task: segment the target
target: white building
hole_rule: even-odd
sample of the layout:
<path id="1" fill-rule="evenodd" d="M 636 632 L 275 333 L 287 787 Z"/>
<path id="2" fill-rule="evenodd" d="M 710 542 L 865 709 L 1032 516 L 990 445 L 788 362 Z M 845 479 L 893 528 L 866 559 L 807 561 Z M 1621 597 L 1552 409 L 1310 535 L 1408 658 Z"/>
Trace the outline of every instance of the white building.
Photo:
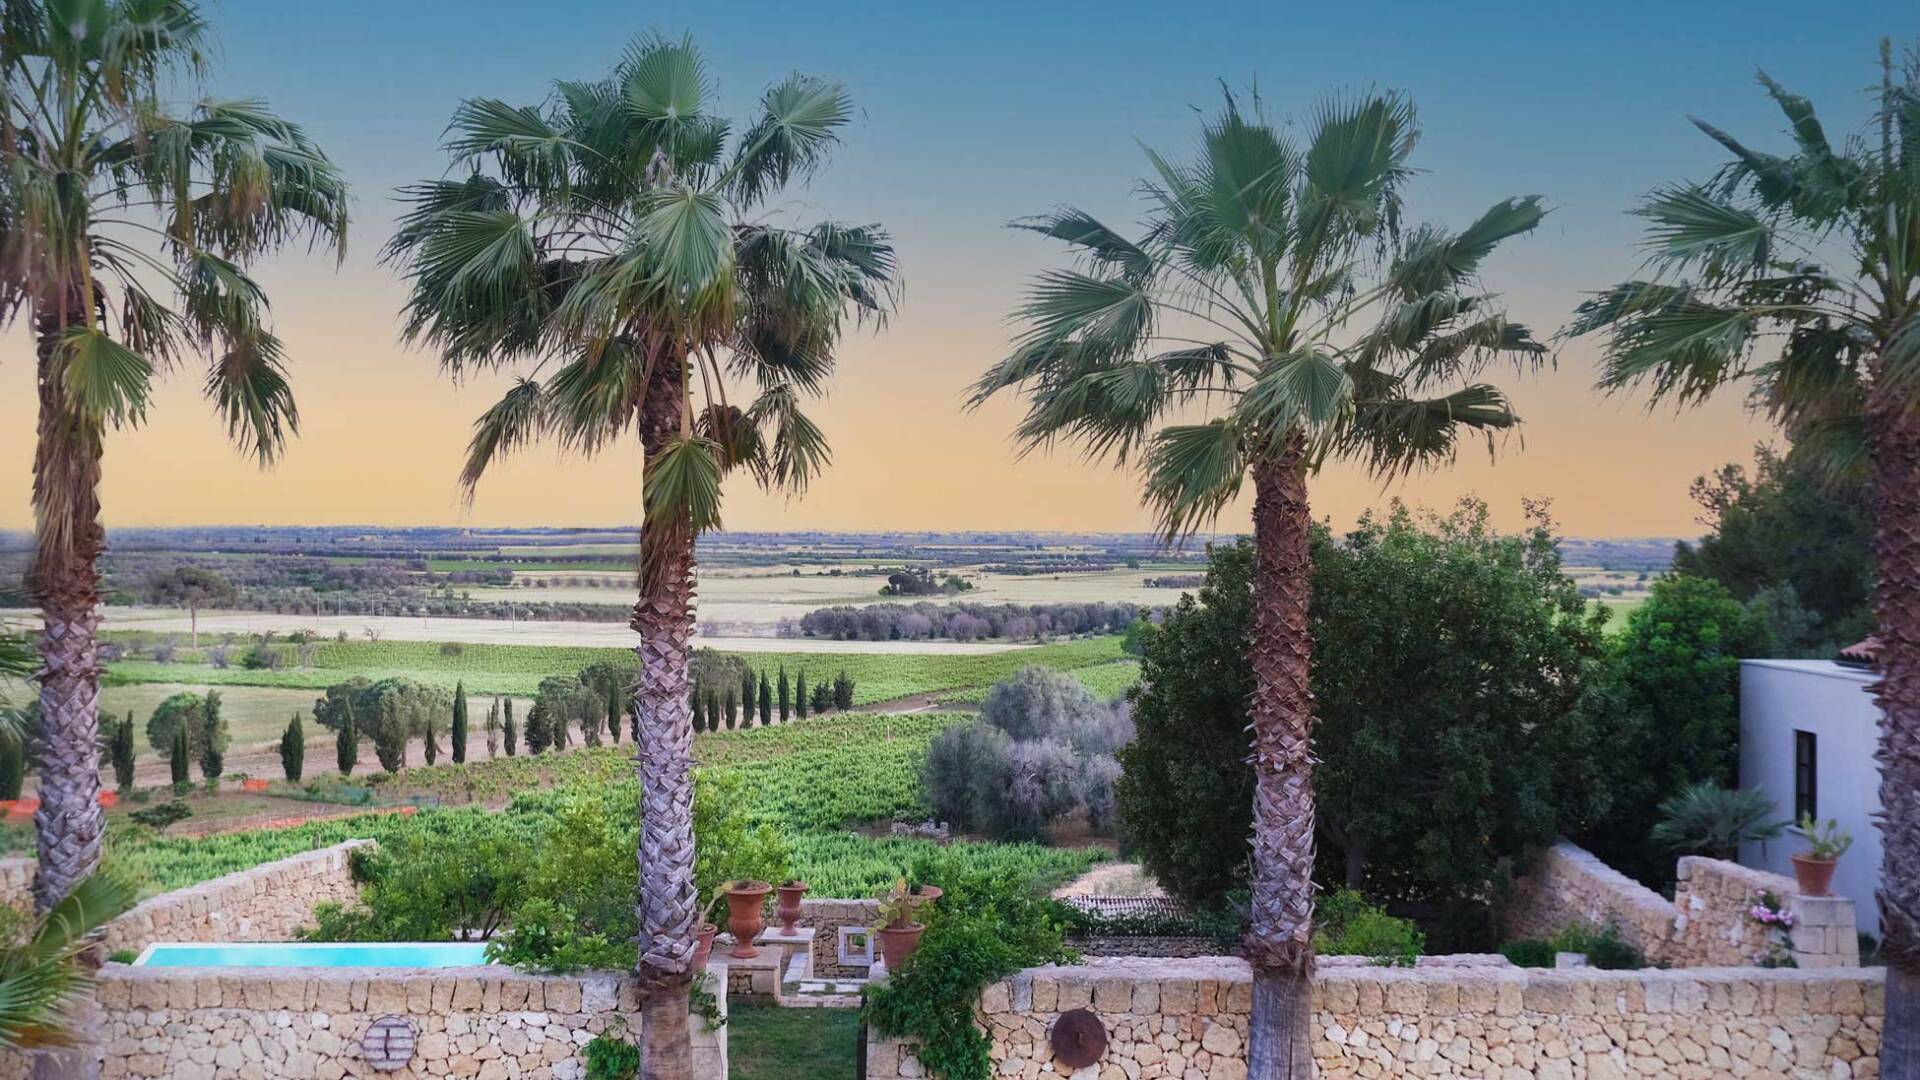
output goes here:
<path id="1" fill-rule="evenodd" d="M 1825 660 L 1742 660 L 1741 675 L 1740 785 L 1761 790 L 1777 803 L 1782 816 L 1797 819 L 1809 813 L 1823 821 L 1834 818 L 1853 838 L 1852 848 L 1839 862 L 1832 891 L 1855 901 L 1860 930 L 1879 936 L 1879 909 L 1875 898 L 1882 862 L 1881 837 L 1873 816 L 1880 810 L 1879 769 L 1873 757 L 1878 741 L 1880 711 L 1867 690 L 1877 675 L 1864 667 Z M 1743 845 L 1740 861 L 1745 865 L 1792 876 L 1791 855 L 1804 850 L 1805 842 L 1791 831 L 1773 842 Z"/>

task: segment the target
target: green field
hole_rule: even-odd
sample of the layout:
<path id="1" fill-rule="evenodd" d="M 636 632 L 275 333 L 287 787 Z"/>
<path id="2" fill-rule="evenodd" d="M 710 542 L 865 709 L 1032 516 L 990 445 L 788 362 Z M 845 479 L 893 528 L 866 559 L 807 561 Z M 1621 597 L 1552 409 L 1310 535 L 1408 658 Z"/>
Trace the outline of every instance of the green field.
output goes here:
<path id="1" fill-rule="evenodd" d="M 1123 696 L 1139 681 L 1140 666 L 1137 660 L 1124 659 L 1064 670 L 1085 687 L 1089 693 L 1097 699 L 1106 700 Z M 985 701 L 991 686 L 979 686 L 939 695 L 939 701 L 945 704 L 966 704 L 977 705 Z"/>
<path id="2" fill-rule="evenodd" d="M 632 663 L 633 653 L 628 649 L 525 645 L 467 644 L 449 648 L 434 642 L 351 641 L 316 643 L 312 667 L 254 671 L 236 665 L 218 669 L 209 664 L 126 659 L 108 665 L 107 681 L 114 685 L 166 683 L 205 686 L 250 686 L 285 689 L 319 690 L 356 675 L 372 679 L 400 677 L 449 688 L 462 681 L 470 693 L 531 695 L 544 677 L 575 672 L 595 662 Z M 920 694 L 987 686 L 1031 663 L 1066 671 L 1111 663 L 1122 658 L 1119 636 L 1104 636 L 992 653 L 954 654 L 755 652 L 741 655 L 754 670 L 808 672 L 814 682 L 843 670 L 856 682 L 855 705 L 867 705 Z"/>

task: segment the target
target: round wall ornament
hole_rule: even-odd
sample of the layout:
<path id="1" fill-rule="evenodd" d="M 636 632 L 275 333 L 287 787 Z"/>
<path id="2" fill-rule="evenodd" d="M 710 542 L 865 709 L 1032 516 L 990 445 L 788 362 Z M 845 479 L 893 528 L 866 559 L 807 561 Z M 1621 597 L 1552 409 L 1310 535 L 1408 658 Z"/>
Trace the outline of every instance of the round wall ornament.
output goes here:
<path id="1" fill-rule="evenodd" d="M 1050 1041 L 1057 1062 L 1073 1071 L 1099 1062 L 1107 1046 L 1107 1031 L 1097 1016 L 1087 1009 L 1075 1009 L 1061 1014 L 1055 1021 L 1050 1034 Z"/>
<path id="2" fill-rule="evenodd" d="M 406 1067 L 413 1057 L 416 1044 L 416 1031 L 409 1021 L 397 1015 L 385 1015 L 373 1021 L 362 1036 L 361 1045 L 363 1057 L 370 1067 L 379 1072 L 393 1072 Z"/>

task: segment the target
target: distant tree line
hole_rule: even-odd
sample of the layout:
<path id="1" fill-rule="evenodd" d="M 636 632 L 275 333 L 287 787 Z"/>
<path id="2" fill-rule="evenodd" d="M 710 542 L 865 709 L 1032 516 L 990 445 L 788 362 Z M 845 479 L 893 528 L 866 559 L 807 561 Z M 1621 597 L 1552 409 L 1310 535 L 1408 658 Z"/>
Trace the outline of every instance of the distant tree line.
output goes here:
<path id="1" fill-rule="evenodd" d="M 841 605 L 815 610 L 783 628 L 791 635 L 842 640 L 869 641 L 947 639 L 961 642 L 987 639 L 1030 640 L 1049 636 L 1120 632 L 1148 611 L 1139 605 L 1101 602 L 1042 604 L 918 603 L 910 604 Z"/>
<path id="2" fill-rule="evenodd" d="M 1205 580 L 1205 573 L 1157 576 L 1144 579 L 1144 587 L 1168 589 L 1197 589 Z"/>
<path id="3" fill-rule="evenodd" d="M 695 679 L 690 698 L 693 731 L 714 732 L 783 723 L 830 711 L 845 711 L 853 707 L 855 682 L 843 669 L 830 679 L 809 683 L 804 669 L 797 670 L 791 683 L 783 664 L 771 678 L 765 670 L 755 672 L 740 658 L 709 654 L 705 663 L 694 663 Z"/>

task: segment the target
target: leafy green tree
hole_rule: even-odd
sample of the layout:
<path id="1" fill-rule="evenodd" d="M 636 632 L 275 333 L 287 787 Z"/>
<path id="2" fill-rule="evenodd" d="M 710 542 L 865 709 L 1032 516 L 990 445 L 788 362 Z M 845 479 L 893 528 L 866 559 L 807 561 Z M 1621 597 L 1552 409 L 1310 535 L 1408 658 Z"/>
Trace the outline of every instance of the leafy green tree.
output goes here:
<path id="1" fill-rule="evenodd" d="M 34 468 L 36 551 L 28 585 L 42 610 L 44 671 L 39 687 L 41 725 L 36 910 L 45 913 L 93 872 L 100 860 L 105 818 L 98 804 L 98 560 L 105 543 L 97 491 L 107 434 L 142 421 L 154 399 L 155 376 L 197 354 L 207 359 L 205 391 L 231 437 L 267 465 L 298 426 L 280 342 L 268 326 L 266 292 L 246 272 L 248 262 L 289 244 L 339 249 L 347 229 L 347 190 L 337 171 L 305 133 L 258 102 L 204 99 L 182 110 L 168 96 L 197 88 L 210 54 L 209 30 L 194 0 L 15 0 L 0 13 L 0 285 L 0 323 L 23 317 L 34 337 L 39 416 Z"/>
<path id="2" fill-rule="evenodd" d="M 1695 480 L 1691 490 L 1711 531 L 1697 543 L 1676 545 L 1674 571 L 1717 581 L 1770 624 L 1774 656 L 1826 657 L 1870 634 L 1872 627 L 1871 600 L 1874 576 L 1871 506 L 1864 484 L 1832 483 L 1801 455 L 1781 454 L 1764 445 L 1757 448 L 1753 476 L 1736 464 Z"/>
<path id="3" fill-rule="evenodd" d="M 780 722 L 784 724 L 789 720 L 791 714 L 792 698 L 792 689 L 784 665 L 780 665 L 778 672 L 777 690 L 778 714 Z"/>
<path id="4" fill-rule="evenodd" d="M 773 702 L 771 684 L 764 671 L 759 675 L 758 694 L 758 705 L 759 721 L 761 726 L 769 726 L 772 722 L 772 716 Z"/>
<path id="5" fill-rule="evenodd" d="M 1122 649 L 1126 654 L 1137 657 L 1144 654 L 1146 639 L 1154 629 L 1153 623 L 1142 616 L 1129 624 L 1122 638 Z"/>
<path id="6" fill-rule="evenodd" d="M 1533 230 L 1544 214 L 1537 197 L 1504 200 L 1457 234 L 1434 226 L 1402 229 L 1402 198 L 1419 132 L 1411 100 L 1397 93 L 1370 93 L 1325 102 L 1303 127 L 1304 146 L 1265 115 L 1256 97 L 1249 111 L 1230 95 L 1220 113 L 1203 126 L 1196 159 L 1184 164 L 1152 152 L 1143 238 L 1132 241 L 1082 210 L 1067 208 L 1021 224 L 1068 244 L 1083 264 L 1041 274 L 1015 314 L 1023 328 L 1012 353 L 976 383 L 974 402 L 1022 386 L 1030 404 L 1017 436 L 1030 449 L 1072 439 L 1094 454 L 1141 466 L 1146 501 L 1170 537 L 1192 533 L 1235 502 L 1250 475 L 1260 579 L 1251 718 L 1257 762 L 1250 954 L 1256 977 L 1249 1073 L 1257 1080 L 1310 1075 L 1310 993 L 1315 815 L 1309 749 L 1312 733 L 1308 477 L 1329 460 L 1354 461 L 1384 478 L 1451 461 L 1463 439 L 1509 429 L 1517 420 L 1503 391 L 1475 379 L 1496 358 L 1531 367 L 1547 352 L 1478 284 L 1479 265 L 1502 240 Z"/>
<path id="7" fill-rule="evenodd" d="M 198 650 L 197 613 L 202 607 L 233 603 L 238 593 L 232 584 L 216 573 L 206 568 L 187 565 L 157 572 L 145 581 L 143 591 L 147 600 L 157 604 L 184 607 L 189 611 L 191 648 Z"/>
<path id="8" fill-rule="evenodd" d="M 176 730 L 184 728 L 188 735 L 190 751 L 197 757 L 204 732 L 205 701 L 201 695 L 187 690 L 170 695 L 161 701 L 147 722 L 147 736 L 151 747 L 159 753 L 170 753 L 175 740 Z"/>
<path id="9" fill-rule="evenodd" d="M 1645 386 L 1654 399 L 1693 404 L 1737 383 L 1787 431 L 1798 455 L 1842 482 L 1863 483 L 1872 494 L 1879 679 L 1872 690 L 1883 714 L 1880 737 L 1883 868 L 1880 899 L 1888 1017 L 1879 1068 L 1889 1080 L 1920 1079 L 1920 800 L 1912 795 L 1920 786 L 1920 317 L 1920 49 L 1909 49 L 1896 63 L 1890 43 L 1883 40 L 1873 122 L 1866 137 L 1833 144 L 1812 103 L 1761 73 L 1760 82 L 1786 118 L 1791 144 L 1784 155 L 1757 150 L 1703 120 L 1694 124 L 1732 156 L 1708 181 L 1667 185 L 1649 195 L 1638 212 L 1647 219 L 1653 274 L 1616 285 L 1582 306 L 1570 332 L 1607 334 L 1600 386 L 1610 391 Z"/>
<path id="10" fill-rule="evenodd" d="M 296 784 L 300 782 L 304 769 L 305 738 L 301 715 L 296 712 L 292 716 L 279 744 L 279 754 L 285 776 L 288 781 Z"/>
<path id="11" fill-rule="evenodd" d="M 550 362 L 545 383 L 522 378 L 479 420 L 463 477 L 470 490 L 491 462 L 545 434 L 586 453 L 619 443 L 636 427 L 645 457 L 639 600 L 633 616 L 642 651 L 635 694 L 643 799 L 643 969 L 665 991 L 685 991 L 695 918 L 688 691 L 694 538 L 719 523 L 722 477 L 740 467 L 769 487 L 800 492 L 827 461 L 824 435 L 801 411 L 802 399 L 823 389 L 847 315 L 881 317 L 891 308 L 896 279 L 892 246 L 878 227 L 823 223 L 805 230 L 772 223 L 762 211 L 790 183 L 822 166 L 854 110 L 840 83 L 795 74 L 768 89 L 750 121 L 734 127 L 716 115 L 704 61 L 692 41 L 637 40 L 605 80 L 561 83 L 546 106 L 516 107 L 490 99 L 467 100 L 455 111 L 447 143 L 463 175 L 415 184 L 388 256 L 405 264 L 411 288 L 405 311 L 408 337 L 434 345 L 451 375 L 538 358 Z M 648 994 L 645 1011 L 657 1037 L 649 1041 L 646 1076 L 682 1080 L 690 1074 L 685 992 Z M 751 388 L 731 405 L 727 383 Z"/>
<path id="12" fill-rule="evenodd" d="M 125 795 L 133 790 L 136 764 L 136 751 L 134 733 L 134 713 L 130 710 L 125 719 L 114 725 L 110 747 L 110 757 L 118 790 Z"/>
<path id="13" fill-rule="evenodd" d="M 468 726 L 468 705 L 464 690 L 464 683 L 461 681 L 456 683 L 451 726 L 451 758 L 454 764 L 464 764 L 467 754 Z"/>
<path id="14" fill-rule="evenodd" d="M 360 734 L 351 703 L 347 702 L 341 721 L 335 729 L 336 767 L 342 777 L 351 776 L 357 763 Z"/>
<path id="15" fill-rule="evenodd" d="M 512 698 L 507 698 L 504 704 L 504 743 L 507 756 L 512 757 L 517 754 L 518 734 L 515 721 Z"/>
<path id="16" fill-rule="evenodd" d="M 1649 848 L 1647 839 L 1660 814 L 1659 804 L 1698 782 L 1728 789 L 1737 785 L 1739 726 L 1739 661 L 1769 652 L 1766 631 L 1759 619 L 1716 581 L 1671 574 L 1652 583 L 1648 599 L 1628 615 L 1623 630 L 1611 641 L 1612 656 L 1589 704 L 1606 739 L 1606 750 L 1595 755 L 1593 777 L 1611 792 L 1610 804 L 1572 835 L 1617 869 L 1657 885 L 1669 880 L 1674 868 L 1670 854 Z"/>
<path id="17" fill-rule="evenodd" d="M 199 743 L 198 753 L 203 778 L 216 781 L 224 772 L 224 752 L 230 743 L 229 731 L 221 709 L 221 696 L 217 690 L 209 690 L 205 696 L 201 713 L 202 733 Z"/>

